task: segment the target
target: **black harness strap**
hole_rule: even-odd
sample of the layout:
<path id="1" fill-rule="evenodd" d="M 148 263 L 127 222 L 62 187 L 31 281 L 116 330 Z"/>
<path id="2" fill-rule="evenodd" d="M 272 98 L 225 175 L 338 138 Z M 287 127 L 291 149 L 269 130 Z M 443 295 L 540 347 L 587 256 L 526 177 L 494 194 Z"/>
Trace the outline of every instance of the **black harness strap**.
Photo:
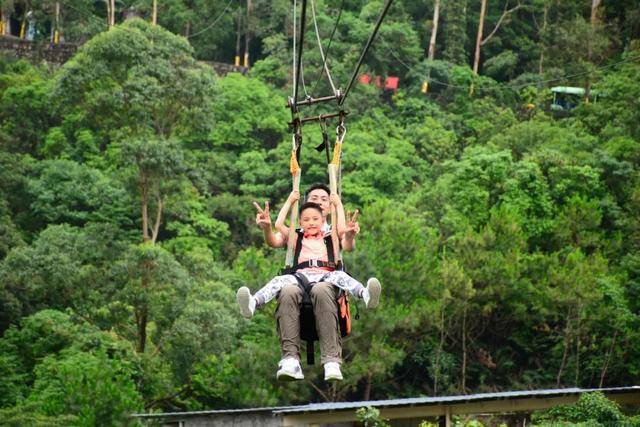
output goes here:
<path id="1" fill-rule="evenodd" d="M 306 340 L 307 364 L 313 365 L 315 352 L 314 341 L 319 340 L 315 323 L 315 317 L 310 292 L 314 283 L 310 283 L 303 274 L 296 273 L 297 270 L 310 267 L 328 267 L 334 270 L 342 270 L 341 263 L 336 264 L 335 260 L 331 235 L 327 235 L 323 239 L 327 249 L 328 261 L 309 260 L 302 263 L 298 263 L 299 256 L 301 252 L 302 242 L 304 235 L 302 230 L 296 230 L 297 234 L 297 240 L 294 254 L 293 263 L 294 267 L 284 270 L 282 274 L 291 274 L 296 278 L 298 285 L 302 292 L 302 300 L 300 314 L 300 326 L 301 340 Z"/>

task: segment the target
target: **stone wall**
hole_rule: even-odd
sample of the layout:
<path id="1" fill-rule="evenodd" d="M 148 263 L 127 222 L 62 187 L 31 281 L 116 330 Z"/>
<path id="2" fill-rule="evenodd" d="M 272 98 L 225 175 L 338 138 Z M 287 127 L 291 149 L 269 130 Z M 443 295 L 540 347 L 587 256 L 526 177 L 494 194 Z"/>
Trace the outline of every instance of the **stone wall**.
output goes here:
<path id="1" fill-rule="evenodd" d="M 45 61 L 52 63 L 61 64 L 65 62 L 74 55 L 77 50 L 78 46 L 72 43 L 61 43 L 56 45 L 47 43 L 37 42 L 26 40 L 11 36 L 0 36 L 0 54 L 29 60 L 35 62 Z"/>

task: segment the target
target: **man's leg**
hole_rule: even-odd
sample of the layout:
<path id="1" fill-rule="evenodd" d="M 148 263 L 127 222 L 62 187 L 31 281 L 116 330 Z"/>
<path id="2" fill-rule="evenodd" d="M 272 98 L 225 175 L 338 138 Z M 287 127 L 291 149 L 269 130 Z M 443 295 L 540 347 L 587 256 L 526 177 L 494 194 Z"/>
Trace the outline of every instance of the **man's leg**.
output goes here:
<path id="1" fill-rule="evenodd" d="M 321 362 L 323 365 L 330 362 L 341 363 L 342 357 L 342 342 L 339 328 L 337 294 L 338 289 L 330 283 L 324 282 L 319 282 L 314 284 L 311 290 L 311 297 L 314 309 L 315 320 L 320 343 L 321 353 Z"/>
<path id="2" fill-rule="evenodd" d="M 282 359 L 293 358 L 299 361 L 300 357 L 300 306 L 302 299 L 302 291 L 297 285 L 287 284 L 281 289 L 277 299 L 278 303 L 276 312 L 277 330 L 280 340 Z"/>

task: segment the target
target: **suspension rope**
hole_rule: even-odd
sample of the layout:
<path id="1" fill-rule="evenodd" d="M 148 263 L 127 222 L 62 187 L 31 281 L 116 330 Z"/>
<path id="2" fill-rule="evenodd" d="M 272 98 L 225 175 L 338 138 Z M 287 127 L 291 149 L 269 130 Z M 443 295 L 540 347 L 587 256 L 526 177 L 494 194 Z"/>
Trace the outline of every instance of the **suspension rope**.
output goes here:
<path id="1" fill-rule="evenodd" d="M 311 0 L 312 15 L 315 31 L 317 41 L 321 57 L 323 61 L 323 67 L 326 74 L 334 95 L 337 95 L 337 91 L 332 79 L 328 66 L 327 61 L 327 56 L 324 54 L 319 32 L 316 15 L 315 0 Z M 335 25 L 331 38 L 332 38 L 340 18 L 341 10 Z M 318 82 L 323 73 L 321 72 L 320 76 L 314 85 L 311 93 L 313 93 Z M 331 39 L 330 39 L 329 44 L 330 48 Z"/>
<path id="2" fill-rule="evenodd" d="M 379 16 L 373 31 L 368 40 L 365 46 L 357 63 L 348 85 L 343 96 L 341 98 L 338 103 L 339 106 L 342 106 L 349 92 L 355 81 L 360 68 L 367 53 L 376 36 L 384 18 L 393 1 L 394 0 L 387 0 L 385 5 Z"/>

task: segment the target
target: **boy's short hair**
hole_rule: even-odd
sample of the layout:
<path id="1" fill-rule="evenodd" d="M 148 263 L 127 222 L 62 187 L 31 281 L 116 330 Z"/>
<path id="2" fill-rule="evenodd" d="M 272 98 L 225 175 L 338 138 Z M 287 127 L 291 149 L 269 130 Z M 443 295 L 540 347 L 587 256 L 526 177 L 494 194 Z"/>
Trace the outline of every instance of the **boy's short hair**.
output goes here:
<path id="1" fill-rule="evenodd" d="M 329 195 L 331 194 L 330 189 L 327 185 L 320 183 L 316 183 L 309 187 L 305 193 L 304 201 L 305 200 L 306 201 L 307 200 L 310 193 L 311 192 L 317 189 L 320 189 L 324 191 Z"/>
<path id="2" fill-rule="evenodd" d="M 306 202 L 302 204 L 300 208 L 300 213 L 301 213 L 305 210 L 310 208 L 312 209 L 316 209 L 322 216 L 323 210 L 322 212 L 322 207 L 318 204 L 314 202 Z"/>

